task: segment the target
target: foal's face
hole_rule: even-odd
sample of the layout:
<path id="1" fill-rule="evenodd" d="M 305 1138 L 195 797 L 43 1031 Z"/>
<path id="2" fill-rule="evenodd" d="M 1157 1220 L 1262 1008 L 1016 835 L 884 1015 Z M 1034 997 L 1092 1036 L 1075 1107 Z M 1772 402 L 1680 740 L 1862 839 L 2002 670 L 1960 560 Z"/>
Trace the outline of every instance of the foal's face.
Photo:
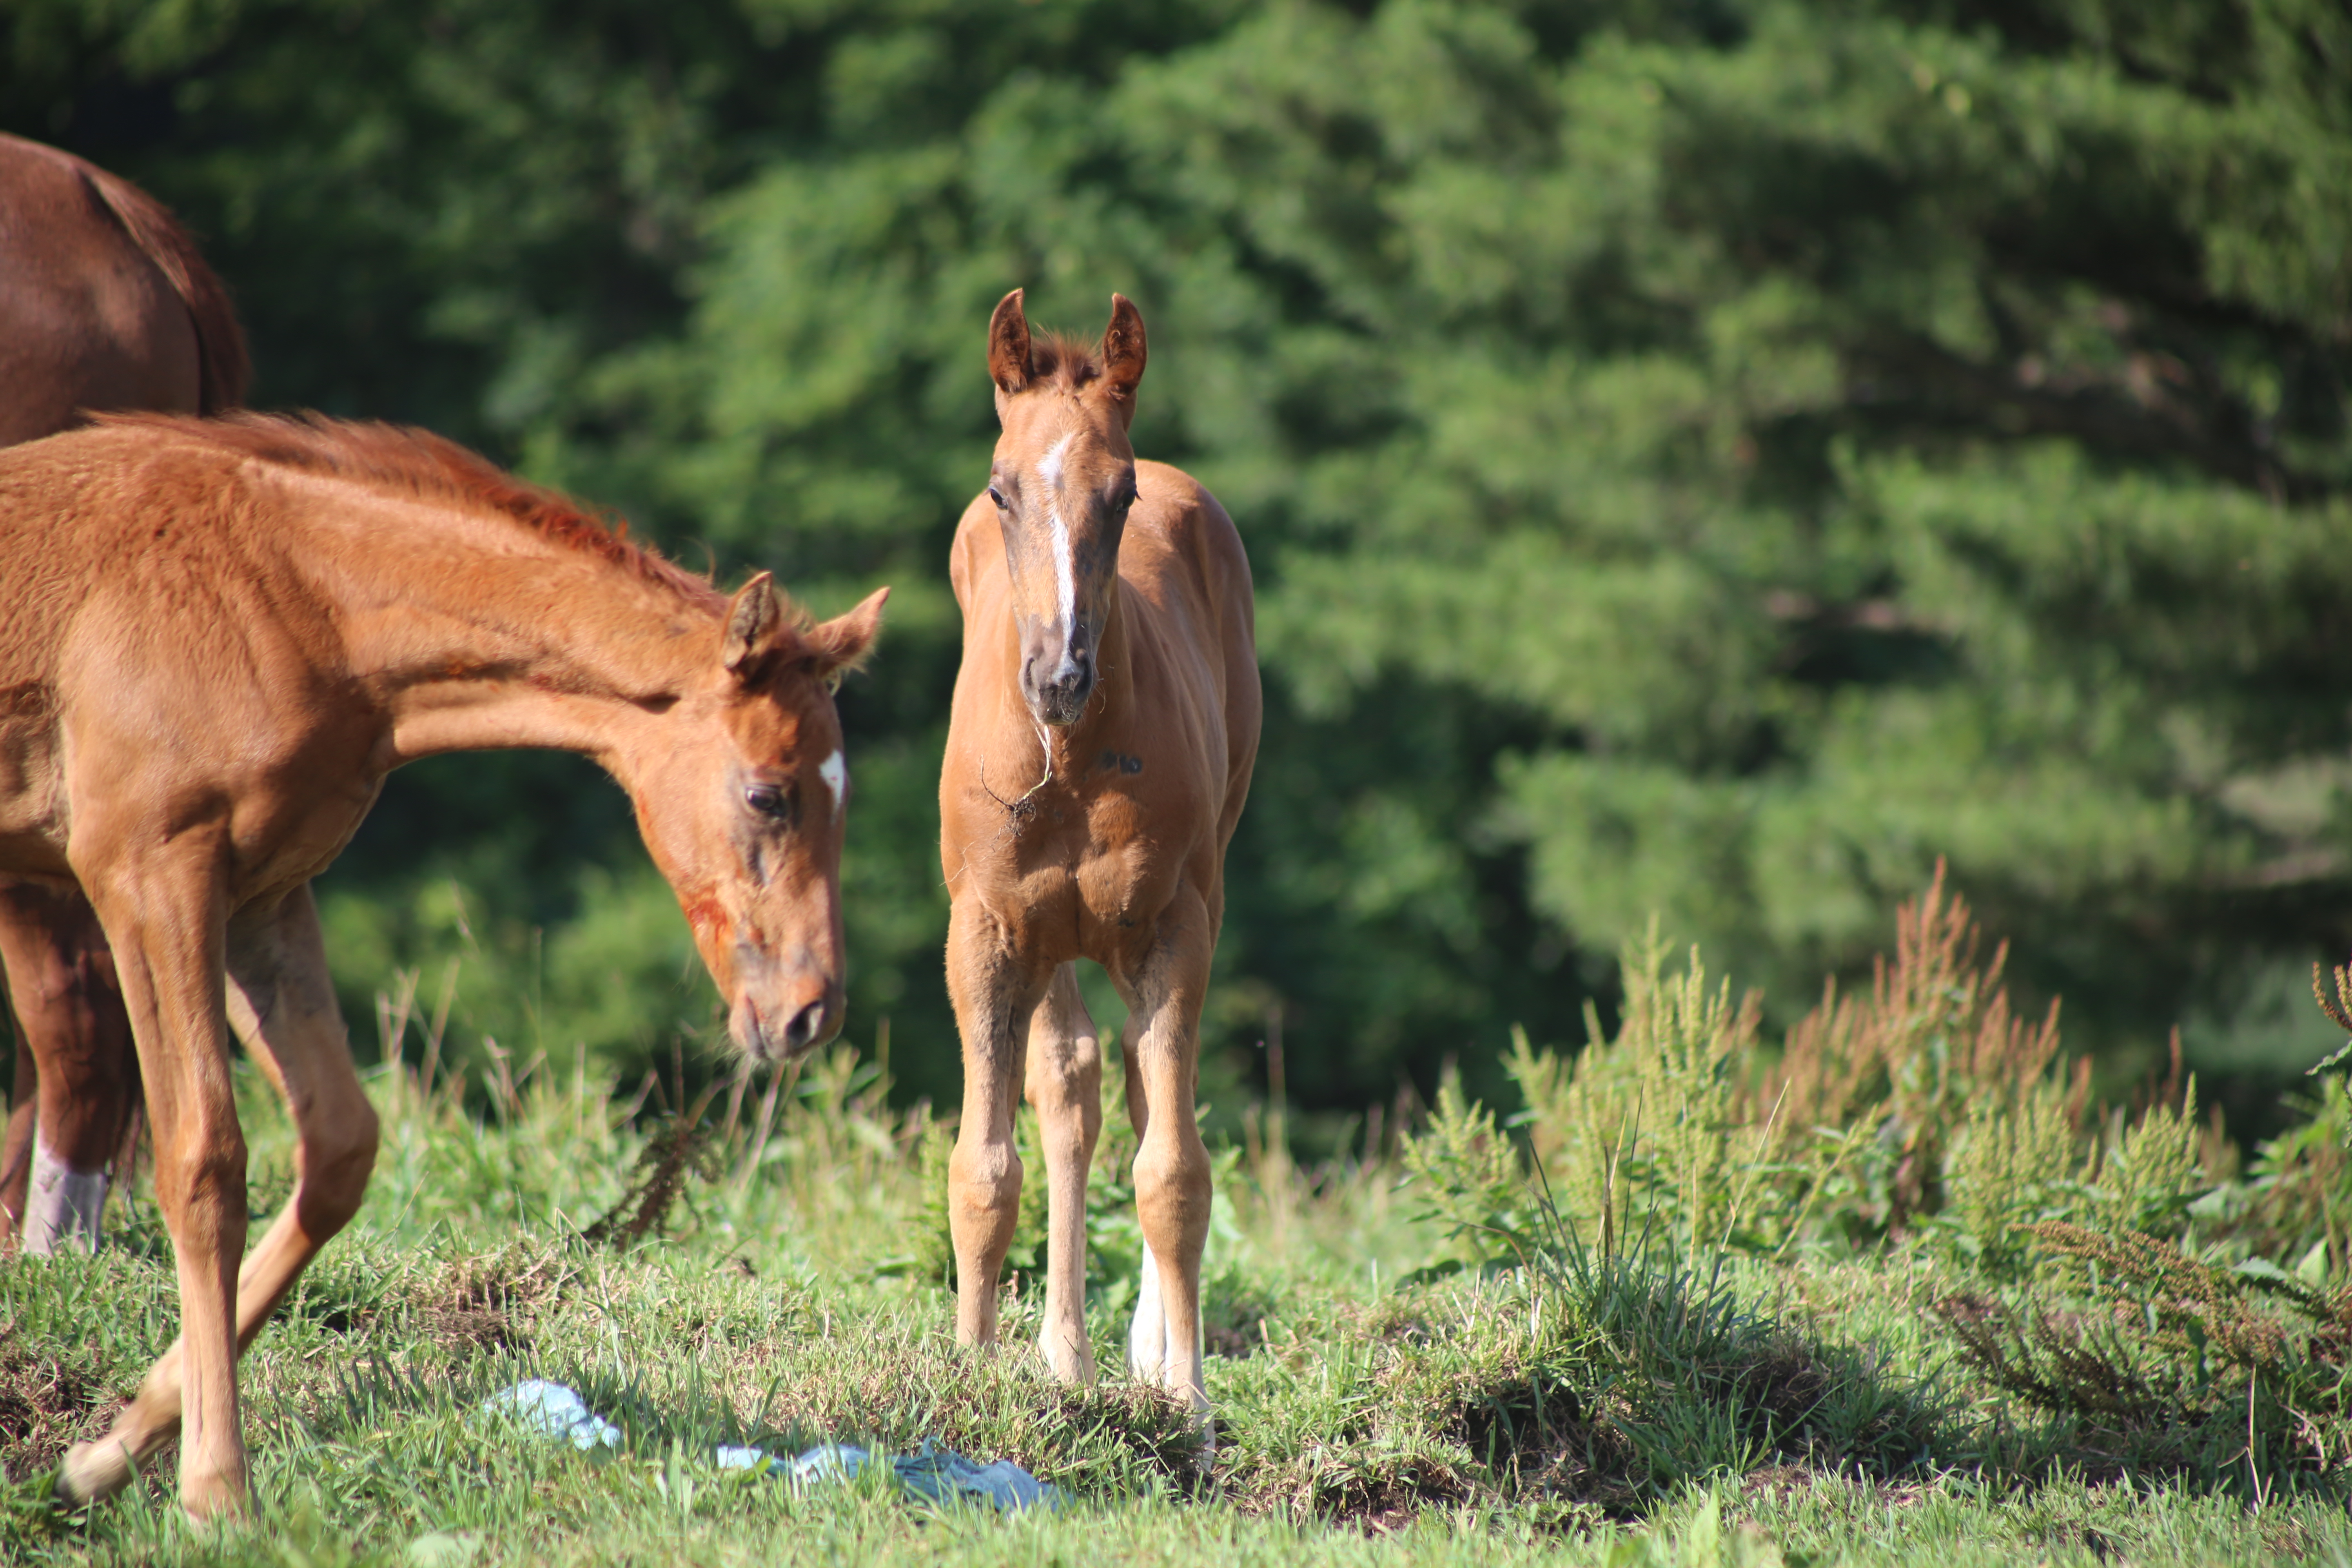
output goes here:
<path id="1" fill-rule="evenodd" d="M 796 1058 L 837 1034 L 845 1007 L 844 947 L 839 903 L 839 864 L 850 788 L 841 730 L 829 686 L 839 669 L 864 656 L 878 628 L 882 592 L 841 618 L 800 633 L 783 627 L 764 574 L 737 596 L 719 669 L 710 688 L 682 700 L 676 710 L 681 721 L 644 771 L 635 800 L 646 840 L 678 895 L 704 961 L 728 1005 L 730 1035 L 739 1047 L 761 1061 Z"/>
<path id="2" fill-rule="evenodd" d="M 1128 514 L 1136 498 L 1135 460 L 1127 432 L 1145 358 L 1142 323 L 1132 304 L 1117 296 L 1099 364 L 1071 373 L 1066 348 L 1044 364 L 1035 363 L 1018 289 L 1000 304 L 991 325 L 991 363 L 1003 432 L 995 449 L 988 493 L 998 512 L 1009 571 L 1020 657 L 1019 686 L 1027 707 L 1041 723 L 1072 725 L 1084 714 L 1097 679 L 1099 642 L 1117 592 L 1118 550 Z"/>

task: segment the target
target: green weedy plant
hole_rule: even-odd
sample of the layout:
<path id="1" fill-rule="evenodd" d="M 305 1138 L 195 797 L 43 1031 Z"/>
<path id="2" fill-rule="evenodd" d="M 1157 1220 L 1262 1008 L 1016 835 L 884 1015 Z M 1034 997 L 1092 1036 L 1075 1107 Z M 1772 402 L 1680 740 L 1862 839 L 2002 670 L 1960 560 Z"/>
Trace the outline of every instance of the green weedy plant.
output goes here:
<path id="1" fill-rule="evenodd" d="M 2105 1232 L 2056 1221 L 2027 1231 L 2037 1249 L 2079 1281 L 2090 1310 L 2064 1310 L 2039 1291 L 2007 1297 L 1958 1292 L 1935 1303 L 1969 1365 L 2031 1405 L 2070 1423 L 2080 1456 L 2090 1462 L 2169 1470 L 2263 1500 L 2278 1491 L 2321 1489 L 2341 1480 L 2352 1423 L 2352 1288 L 2314 1286 L 2259 1259 L 2227 1269 L 2194 1259 L 2170 1242 L 2130 1231 Z"/>
<path id="2" fill-rule="evenodd" d="M 1601 1237 L 1622 1226 L 1659 1226 L 1691 1254 L 1731 1242 L 1763 1246 L 1771 1216 L 1759 1202 L 1787 1173 L 1772 1164 L 1777 1120 L 1752 1118 L 1745 1080 L 1755 1066 L 1761 1000 L 1752 993 L 1734 1003 L 1728 979 L 1712 984 L 1696 947 L 1679 975 L 1666 971 L 1668 948 L 1654 921 L 1621 963 L 1624 1004 L 1617 1037 L 1606 1040 L 1588 1009 L 1588 1047 L 1572 1061 L 1533 1052 L 1520 1032 L 1507 1065 L 1528 1104 L 1524 1119 L 1534 1154 L 1547 1171 L 1558 1173 L 1558 1201 L 1589 1236 Z"/>
<path id="3" fill-rule="evenodd" d="M 1419 1385 L 1391 1391 L 1406 1405 L 1452 1402 L 1448 1424 L 1507 1493 L 1563 1496 L 1623 1512 L 1651 1506 L 1681 1487 L 1776 1460 L 1847 1467 L 1881 1478 L 1901 1473 L 1937 1449 L 1944 1413 L 1934 1391 L 1886 1381 L 1853 1350 L 1820 1343 L 1746 1303 L 1734 1287 L 1720 1247 L 1688 1244 L 1687 1211 L 1673 1207 L 1675 1187 L 1633 1205 L 1640 1226 L 1619 1230 L 1617 1210 L 1589 1242 L 1576 1216 L 1557 1201 L 1538 1159 L 1531 1173 L 1489 1112 L 1447 1084 L 1426 1130 L 1407 1144 L 1402 1156 L 1428 1217 L 1448 1225 L 1457 1244 L 1485 1262 L 1528 1327 L 1523 1349 L 1499 1362 L 1446 1373 L 1423 1366 Z M 1682 1001 L 1707 994 L 1685 984 Z"/>
<path id="4" fill-rule="evenodd" d="M 2084 1194 L 2092 1153 L 2082 1138 L 2083 1097 L 2039 1076 L 2022 1082 L 1986 1086 L 1969 1104 L 1953 1142 L 1945 1173 L 1946 1207 L 1933 1219 L 1930 1232 L 1989 1271 L 2007 1275 L 2021 1268 L 2029 1250 L 2018 1227 L 2073 1213 Z"/>
<path id="5" fill-rule="evenodd" d="M 1506 1064 L 1527 1101 L 1522 1121 L 1531 1151 L 1555 1176 L 1560 1205 L 1590 1237 L 1640 1225 L 1660 1226 L 1686 1249 L 1719 1246 L 1779 1256 L 1802 1241 L 1868 1246 L 1903 1235 L 2004 1278 L 2026 1267 L 2030 1247 L 2018 1227 L 2061 1220 L 2154 1235 L 2176 1234 L 2213 1180 L 2193 1081 L 2173 1080 L 2137 1112 L 2093 1113 L 2088 1064 L 2062 1058 L 2055 1005 L 2036 1023 L 2017 1015 L 2001 983 L 2006 946 L 1980 963 L 1981 934 L 1965 901 L 1947 891 L 1941 868 L 1925 893 L 1899 910 L 1895 955 L 1877 962 L 1868 991 L 1842 994 L 1832 984 L 1774 1056 L 1759 1039 L 1756 998 L 1733 1003 L 1727 983 L 1710 983 L 1696 949 L 1682 973 L 1670 974 L 1655 926 L 1623 959 L 1624 1018 L 1613 1040 L 1589 1021 L 1591 1043 L 1574 1059 L 1532 1050 L 1519 1035 Z M 1447 1135 L 1453 1124 L 1441 1114 L 1432 1132 Z"/>
<path id="6" fill-rule="evenodd" d="M 2095 1228 L 2158 1237 L 2179 1235 L 2195 1201 L 2215 1185 L 2208 1151 L 2214 1134 L 2198 1121 L 2197 1086 L 2193 1075 L 2182 1083 L 2179 1076 L 2179 1038 L 2176 1031 L 2172 1043 L 2175 1084 L 2162 1089 L 2134 1121 L 2120 1107 L 2110 1114 L 2097 1172 L 2087 1196 Z"/>
<path id="7" fill-rule="evenodd" d="M 2233 1242 L 2255 1256 L 2314 1259 L 2315 1268 L 2341 1274 L 2352 1262 L 2352 1154 L 2347 1154 L 2347 1140 L 2352 1140 L 2352 1092 L 2341 1078 L 2328 1078 L 2315 1097 L 2291 1100 L 2304 1119 L 2257 1148 L 2242 1181 L 2214 1190 L 2194 1205 L 2203 1229 Z"/>
<path id="8" fill-rule="evenodd" d="M 1544 1215 L 1527 1176 L 1521 1151 L 1487 1108 L 1465 1097 L 1458 1071 L 1449 1070 L 1443 1078 L 1426 1126 L 1399 1147 L 1406 1187 L 1419 1202 L 1410 1218 L 1437 1224 L 1458 1255 L 1419 1271 L 1423 1279 L 1456 1271 L 1466 1263 L 1492 1268 L 1521 1260 L 1546 1240 Z M 1526 1050 L 1523 1034 L 1516 1042 L 1522 1054 Z"/>

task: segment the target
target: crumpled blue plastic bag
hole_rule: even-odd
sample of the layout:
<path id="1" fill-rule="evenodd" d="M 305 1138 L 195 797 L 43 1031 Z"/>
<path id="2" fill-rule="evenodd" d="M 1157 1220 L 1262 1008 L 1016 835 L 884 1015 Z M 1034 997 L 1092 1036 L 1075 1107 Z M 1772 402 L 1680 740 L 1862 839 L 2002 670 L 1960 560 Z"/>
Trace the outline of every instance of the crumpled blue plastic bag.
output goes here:
<path id="1" fill-rule="evenodd" d="M 618 1428 L 590 1411 L 579 1394 L 567 1385 L 534 1378 L 500 1391 L 481 1406 L 484 1415 L 511 1416 L 530 1431 L 548 1436 L 567 1438 L 581 1450 L 618 1447 L 624 1436 Z"/>
<path id="2" fill-rule="evenodd" d="M 982 1465 L 927 1440 L 919 1453 L 889 1458 L 898 1485 L 906 1491 L 940 1504 L 975 1499 L 1007 1512 L 1040 1506 L 1055 1510 L 1067 1504 L 1066 1494 L 1008 1459 Z M 756 1448 L 719 1447 L 714 1457 L 720 1467 L 775 1475 L 795 1485 L 820 1484 L 852 1478 L 877 1457 L 856 1446 L 830 1444 L 814 1447 L 787 1462 Z"/>
<path id="3" fill-rule="evenodd" d="M 905 1491 L 940 1504 L 978 1500 L 1006 1513 L 1038 1507 L 1059 1510 L 1069 1502 L 1066 1493 L 1008 1459 L 982 1465 L 928 1440 L 917 1454 L 887 1458 L 897 1485 Z M 548 1437 L 567 1438 L 582 1451 L 617 1448 L 623 1438 L 620 1430 L 591 1411 L 577 1392 L 561 1384 L 535 1378 L 499 1392 L 483 1404 L 482 1414 L 512 1417 L 530 1432 Z M 856 1446 L 826 1443 L 788 1460 L 754 1447 L 719 1447 L 712 1457 L 719 1468 L 775 1477 L 797 1487 L 830 1484 L 853 1478 L 880 1457 Z"/>

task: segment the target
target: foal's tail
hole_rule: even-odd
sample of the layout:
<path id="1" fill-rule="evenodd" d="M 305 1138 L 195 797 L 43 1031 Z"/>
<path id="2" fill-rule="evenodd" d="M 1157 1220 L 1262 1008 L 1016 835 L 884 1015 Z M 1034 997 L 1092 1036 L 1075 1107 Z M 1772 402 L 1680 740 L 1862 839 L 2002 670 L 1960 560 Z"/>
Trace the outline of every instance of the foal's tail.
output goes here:
<path id="1" fill-rule="evenodd" d="M 192 237 L 165 205 L 128 182 L 77 158 L 82 174 L 141 249 L 166 277 L 187 307 L 198 338 L 200 357 L 200 414 L 213 415 L 242 405 L 250 380 L 250 363 L 244 334 L 224 284 L 203 258 Z"/>

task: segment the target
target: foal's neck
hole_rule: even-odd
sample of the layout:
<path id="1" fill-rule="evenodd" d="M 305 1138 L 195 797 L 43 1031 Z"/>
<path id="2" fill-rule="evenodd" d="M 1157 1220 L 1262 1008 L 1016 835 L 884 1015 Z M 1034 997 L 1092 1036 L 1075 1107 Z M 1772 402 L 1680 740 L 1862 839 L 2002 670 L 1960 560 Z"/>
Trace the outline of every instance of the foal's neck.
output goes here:
<path id="1" fill-rule="evenodd" d="M 718 610 L 593 555 L 528 535 L 468 542 L 464 521 L 486 530 L 509 528 L 501 520 L 459 519 L 456 540 L 445 534 L 373 554 L 355 571 L 343 610 L 355 673 L 372 688 L 391 720 L 386 766 L 446 752 L 522 747 L 566 750 L 591 755 L 618 773 L 662 714 L 696 689 L 716 662 Z"/>

